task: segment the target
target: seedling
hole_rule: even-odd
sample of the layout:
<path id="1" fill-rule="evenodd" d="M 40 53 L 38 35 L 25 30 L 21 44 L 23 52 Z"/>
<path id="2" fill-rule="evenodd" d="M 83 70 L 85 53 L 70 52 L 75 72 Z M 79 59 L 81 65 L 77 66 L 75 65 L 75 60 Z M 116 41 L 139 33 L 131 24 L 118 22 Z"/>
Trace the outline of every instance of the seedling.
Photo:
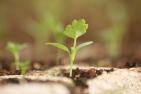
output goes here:
<path id="1" fill-rule="evenodd" d="M 64 30 L 64 27 L 58 17 L 57 17 L 53 15 L 48 13 L 46 16 L 46 21 L 47 19 L 46 26 L 48 29 L 48 31 L 51 31 L 56 42 L 63 43 L 64 43 L 65 39 L 65 36 L 62 31 Z"/>
<path id="2" fill-rule="evenodd" d="M 16 70 L 20 71 L 21 74 L 25 74 L 29 67 L 29 62 L 30 64 L 29 60 L 21 61 L 20 60 L 20 55 L 19 55 L 21 50 L 27 47 L 26 46 L 24 43 L 23 45 L 12 43 L 14 42 L 8 42 L 7 47 L 10 52 L 14 55 L 14 59 L 15 59 L 14 63 L 16 67 Z"/>
<path id="3" fill-rule="evenodd" d="M 57 17 L 49 13 L 48 14 L 46 17 L 47 20 L 46 27 L 49 29 L 47 30 L 51 32 L 53 36 L 51 37 L 53 37 L 55 42 L 63 44 L 65 43 L 66 38 L 63 32 L 64 31 L 64 27 L 60 20 L 59 21 L 59 17 Z M 59 64 L 59 61 L 62 56 L 62 54 L 59 49 L 58 49 L 56 53 L 56 64 Z"/>
<path id="4" fill-rule="evenodd" d="M 63 50 L 69 54 L 69 58 L 70 62 L 69 60 L 70 66 L 70 77 L 72 77 L 72 70 L 74 63 L 75 58 L 78 51 L 82 48 L 93 43 L 92 41 L 86 42 L 81 44 L 77 46 L 77 39 L 81 36 L 85 34 L 88 27 L 88 23 L 87 25 L 84 19 L 80 19 L 82 20 L 73 20 L 72 24 L 71 25 L 67 25 L 66 29 L 65 27 L 64 35 L 66 35 L 68 37 L 73 39 L 73 46 L 69 48 L 62 44 L 58 43 L 48 43 L 46 44 L 54 46 L 56 47 L 62 50 Z"/>
<path id="5" fill-rule="evenodd" d="M 102 38 L 105 44 L 105 46 L 107 49 L 109 56 L 113 59 L 118 58 L 121 54 L 121 47 L 122 43 L 125 33 L 125 27 L 124 29 L 123 25 L 119 24 L 121 25 L 116 24 L 116 25 L 104 30 L 105 32 L 102 33 Z"/>

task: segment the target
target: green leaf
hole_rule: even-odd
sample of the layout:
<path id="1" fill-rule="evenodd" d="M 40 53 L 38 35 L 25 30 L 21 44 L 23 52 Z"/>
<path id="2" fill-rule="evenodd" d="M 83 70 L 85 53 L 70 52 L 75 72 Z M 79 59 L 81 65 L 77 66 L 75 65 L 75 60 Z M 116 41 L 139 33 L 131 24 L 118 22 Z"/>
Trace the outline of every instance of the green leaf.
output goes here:
<path id="1" fill-rule="evenodd" d="M 65 46 L 61 44 L 57 43 L 47 43 L 45 44 L 50 45 L 56 47 L 69 53 L 69 49 Z"/>
<path id="2" fill-rule="evenodd" d="M 28 70 L 30 65 L 30 61 L 29 60 L 25 60 L 25 61 L 19 63 L 20 65 L 21 74 L 25 74 Z"/>
<path id="3" fill-rule="evenodd" d="M 82 20 L 73 20 L 72 24 L 71 25 L 67 25 L 67 27 L 65 29 L 64 34 L 69 37 L 74 39 L 79 37 L 84 34 L 85 34 L 88 27 L 88 23 L 87 25 L 84 19 L 80 19 Z"/>
<path id="4" fill-rule="evenodd" d="M 22 44 L 17 44 L 12 42 L 8 42 L 7 47 L 7 48 L 10 52 L 14 54 L 15 53 L 19 53 L 20 51 L 21 50 L 25 48 L 27 46 L 24 44 L 20 45 Z"/>
<path id="5" fill-rule="evenodd" d="M 56 42 L 59 43 L 64 43 L 65 39 L 65 35 L 63 31 L 64 31 L 64 27 L 62 23 L 61 22 L 58 17 L 54 16 L 53 14 L 49 12 L 50 13 L 45 13 L 45 16 L 43 16 L 43 21 L 41 22 L 45 22 L 43 24 L 45 25 L 43 26 L 47 29 L 44 31 L 48 30 L 46 31 L 51 31 L 52 35 L 53 33 L 53 37 L 54 37 Z M 46 35 L 45 33 L 44 35 Z"/>
<path id="6" fill-rule="evenodd" d="M 93 43 L 93 41 L 88 41 L 90 42 L 86 42 L 81 44 L 77 47 L 77 51 L 84 47 L 89 45 Z"/>

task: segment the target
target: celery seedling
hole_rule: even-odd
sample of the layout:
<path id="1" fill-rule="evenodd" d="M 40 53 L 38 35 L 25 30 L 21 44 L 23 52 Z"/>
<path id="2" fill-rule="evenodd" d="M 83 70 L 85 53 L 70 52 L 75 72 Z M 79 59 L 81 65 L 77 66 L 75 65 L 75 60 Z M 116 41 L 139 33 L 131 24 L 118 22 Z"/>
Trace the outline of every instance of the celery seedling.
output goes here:
<path id="1" fill-rule="evenodd" d="M 15 59 L 14 63 L 16 67 L 16 70 L 20 71 L 21 74 L 25 74 L 28 69 L 29 65 L 29 60 L 21 61 L 20 60 L 20 54 L 19 56 L 20 51 L 26 47 L 27 46 L 23 44 L 23 45 L 12 43 L 14 42 L 8 42 L 7 47 L 10 52 L 14 55 L 14 59 Z"/>
<path id="2" fill-rule="evenodd" d="M 82 20 L 74 20 L 71 25 L 67 25 L 67 27 L 65 29 L 64 34 L 68 37 L 73 39 L 73 45 L 74 46 L 70 47 L 70 49 L 64 45 L 59 43 L 48 43 L 46 44 L 54 46 L 56 47 L 67 52 L 69 54 L 69 58 L 70 62 L 69 61 L 70 65 L 70 77 L 72 77 L 72 70 L 74 62 L 76 55 L 77 52 L 82 48 L 93 43 L 92 41 L 86 42 L 81 44 L 77 46 L 77 41 L 78 37 L 79 37 L 86 33 L 87 27 L 88 29 L 88 23 L 87 25 L 84 19 L 80 19 Z"/>
<path id="3" fill-rule="evenodd" d="M 59 17 L 57 17 L 49 13 L 48 13 L 46 17 L 47 21 L 46 26 L 48 29 L 48 31 L 51 31 L 53 35 L 54 41 L 58 43 L 62 43 L 61 44 L 65 43 L 66 38 L 63 32 L 64 31 L 64 27 L 62 23 L 60 22 Z M 62 54 L 58 48 L 56 55 L 56 64 L 59 64 L 59 59 L 61 58 Z"/>

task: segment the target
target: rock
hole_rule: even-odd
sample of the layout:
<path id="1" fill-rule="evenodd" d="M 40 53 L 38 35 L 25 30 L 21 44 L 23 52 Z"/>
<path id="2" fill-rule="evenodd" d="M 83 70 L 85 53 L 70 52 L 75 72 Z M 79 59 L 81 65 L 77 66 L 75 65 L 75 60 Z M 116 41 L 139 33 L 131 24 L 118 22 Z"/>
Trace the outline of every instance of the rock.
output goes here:
<path id="1" fill-rule="evenodd" d="M 30 83 L 26 84 L 21 84 L 19 85 L 15 84 L 11 84 L 5 85 L 0 87 L 0 93 L 3 94 L 70 94 L 70 91 L 64 86 L 60 84 L 55 83 L 51 84 L 53 83 L 45 84 L 33 83 Z"/>
<path id="2" fill-rule="evenodd" d="M 134 69 L 118 69 L 114 71 L 109 73 L 105 73 L 101 75 L 94 79 L 88 81 L 88 83 L 87 83 L 89 88 L 88 89 L 89 94 L 141 94 L 141 72 L 138 71 L 141 70 L 141 68 L 136 69 L 136 68 Z"/>

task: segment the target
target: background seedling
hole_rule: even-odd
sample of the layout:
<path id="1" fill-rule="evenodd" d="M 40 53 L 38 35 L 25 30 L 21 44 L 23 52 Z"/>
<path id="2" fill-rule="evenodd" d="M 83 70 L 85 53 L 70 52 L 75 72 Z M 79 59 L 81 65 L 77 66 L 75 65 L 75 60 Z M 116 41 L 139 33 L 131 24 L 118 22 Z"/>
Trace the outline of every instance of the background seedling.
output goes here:
<path id="1" fill-rule="evenodd" d="M 64 27 L 60 20 L 59 19 L 59 18 L 50 13 L 48 13 L 46 17 L 47 18 L 47 22 L 46 26 L 48 27 L 48 31 L 50 31 L 52 33 L 54 41 L 58 43 L 64 44 L 66 39 L 66 38 L 63 32 L 64 31 Z M 58 48 L 56 55 L 56 64 L 58 64 L 60 59 L 62 56 L 62 54 Z"/>
<path id="2" fill-rule="evenodd" d="M 122 49 L 123 41 L 125 37 L 127 29 L 128 15 L 128 14 L 127 10 L 125 6 L 119 2 L 115 2 L 117 3 L 112 3 L 110 6 L 110 3 L 106 10 L 108 14 L 110 21 L 111 24 L 112 22 L 111 26 L 108 27 L 102 30 L 101 35 L 102 37 L 101 38 L 103 41 L 107 50 L 108 54 L 109 55 L 112 60 L 113 58 L 113 60 L 118 58 L 120 57 L 122 53 Z M 116 6 L 118 5 L 119 7 Z"/>
<path id="3" fill-rule="evenodd" d="M 29 60 L 21 61 L 20 60 L 20 55 L 19 55 L 21 50 L 27 47 L 26 46 L 24 43 L 23 45 L 14 43 L 12 42 L 8 42 L 7 47 L 10 52 L 14 55 L 14 59 L 15 59 L 14 63 L 16 67 L 16 70 L 20 71 L 21 74 L 25 74 L 28 69 L 30 61 L 29 63 Z"/>
<path id="4" fill-rule="evenodd" d="M 54 46 L 56 47 L 67 52 L 69 55 L 70 63 L 69 61 L 70 65 L 70 77 L 72 77 L 72 69 L 76 55 L 77 52 L 82 48 L 93 43 L 92 41 L 86 42 L 81 44 L 77 46 L 77 41 L 78 37 L 79 37 L 86 33 L 87 27 L 88 29 L 88 23 L 87 25 L 84 19 L 80 19 L 82 20 L 75 20 L 71 23 L 73 24 L 68 25 L 65 29 L 64 34 L 68 37 L 73 39 L 73 45 L 74 46 L 70 47 L 70 49 L 64 45 L 59 43 L 48 43 L 46 44 Z"/>
<path id="5" fill-rule="evenodd" d="M 36 52 L 35 50 L 35 55 L 37 59 L 41 60 L 45 60 L 46 59 L 45 55 L 41 55 L 46 53 L 43 53 L 50 50 L 46 49 L 45 48 L 43 45 L 40 44 L 46 43 L 45 42 L 53 39 L 56 42 L 63 43 L 65 42 L 65 38 L 63 33 L 64 27 L 59 18 L 59 17 L 54 16 L 52 13 L 46 12 L 48 13 L 44 13 L 44 15 L 42 15 L 40 20 L 38 21 L 40 22 L 35 22 L 37 23 L 32 26 L 36 28 L 32 29 L 29 31 L 27 33 L 32 36 L 32 37 L 34 41 L 34 45 Z M 58 55 L 59 56 L 61 55 L 57 53 L 57 56 L 59 59 Z M 58 50 L 57 52 L 59 52 Z M 58 61 L 57 59 L 56 61 Z"/>

